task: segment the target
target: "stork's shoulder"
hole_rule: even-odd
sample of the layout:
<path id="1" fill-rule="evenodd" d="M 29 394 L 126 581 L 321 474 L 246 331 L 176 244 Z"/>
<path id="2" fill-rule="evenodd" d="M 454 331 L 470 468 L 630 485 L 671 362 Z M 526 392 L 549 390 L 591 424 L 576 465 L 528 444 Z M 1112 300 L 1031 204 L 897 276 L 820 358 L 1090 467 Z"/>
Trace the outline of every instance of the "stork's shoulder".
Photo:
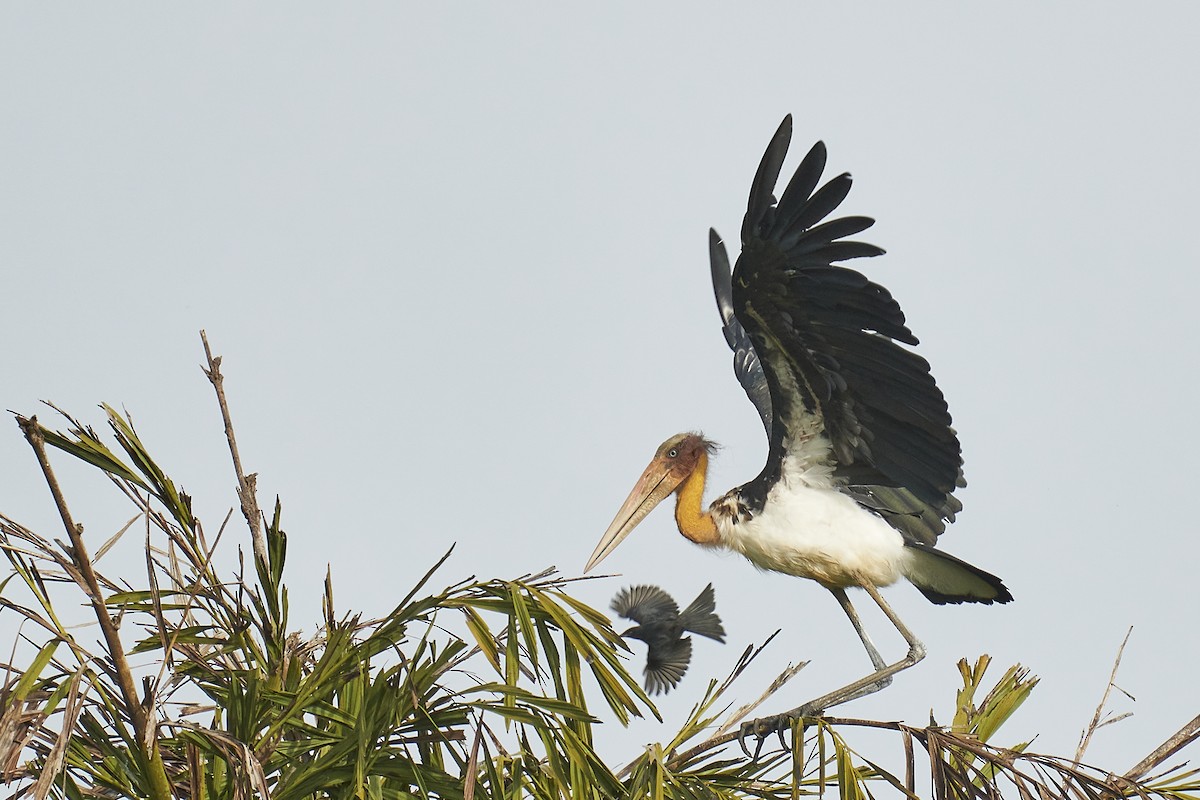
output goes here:
<path id="1" fill-rule="evenodd" d="M 752 519 L 758 509 L 752 509 L 743 493 L 744 487 L 739 486 L 714 499 L 708 509 L 720 534 L 729 527 L 741 524 Z"/>

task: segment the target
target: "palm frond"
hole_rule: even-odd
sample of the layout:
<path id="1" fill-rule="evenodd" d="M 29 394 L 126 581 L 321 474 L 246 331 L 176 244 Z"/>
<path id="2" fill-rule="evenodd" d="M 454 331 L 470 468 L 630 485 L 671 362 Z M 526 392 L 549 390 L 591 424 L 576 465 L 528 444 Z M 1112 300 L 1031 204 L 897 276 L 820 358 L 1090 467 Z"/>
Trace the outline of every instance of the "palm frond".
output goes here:
<path id="1" fill-rule="evenodd" d="M 1038 681 L 1016 665 L 983 693 L 989 658 L 958 664 L 963 683 L 949 728 L 833 718 L 794 720 L 789 744 L 751 759 L 736 744 L 738 724 L 805 665 L 791 665 L 751 704 L 734 697 L 735 682 L 766 645 L 746 648 L 723 681 L 711 680 L 676 731 L 627 760 L 606 758 L 595 749 L 595 725 L 660 714 L 627 667 L 627 649 L 606 615 L 569 594 L 571 580 L 550 570 L 508 579 L 438 581 L 452 557 L 449 551 L 417 579 L 396 606 L 378 620 L 335 614 L 332 578 L 321 587 L 322 622 L 313 636 L 291 631 L 286 573 L 288 541 L 278 500 L 268 520 L 246 512 L 255 554 L 250 568 L 218 569 L 218 550 L 235 548 L 225 523 L 210 538 L 188 496 L 151 455 L 129 417 L 104 406 L 110 442 L 65 413 L 67 433 L 51 431 L 33 419 L 19 418 L 28 435 L 104 472 L 133 506 L 135 516 L 110 541 L 140 522 L 145 530 L 145 575 L 104 575 L 83 547 L 60 542 L 0 515 L 0 547 L 11 569 L 0 585 L 0 609 L 27 622 L 18 645 L 22 664 L 9 665 L 0 690 L 0 772 L 19 798 L 179 797 L 190 800 L 390 798 L 796 798 L 802 794 L 958 798 L 1059 796 L 1197 798 L 1200 772 L 1182 765 L 1139 782 L 1062 758 L 993 745 L 998 730 L 1030 696 Z M 80 602 L 99 610 L 105 637 L 92 640 L 62 618 L 58 609 Z M 864 728 L 893 733 L 899 752 L 867 757 L 855 739 Z M 251 481 L 238 463 L 240 507 L 258 509 Z M 219 380 L 218 360 L 209 356 L 209 375 Z M 137 653 L 141 663 L 132 668 L 124 656 Z M 50 482 L 53 468 L 39 460 Z"/>

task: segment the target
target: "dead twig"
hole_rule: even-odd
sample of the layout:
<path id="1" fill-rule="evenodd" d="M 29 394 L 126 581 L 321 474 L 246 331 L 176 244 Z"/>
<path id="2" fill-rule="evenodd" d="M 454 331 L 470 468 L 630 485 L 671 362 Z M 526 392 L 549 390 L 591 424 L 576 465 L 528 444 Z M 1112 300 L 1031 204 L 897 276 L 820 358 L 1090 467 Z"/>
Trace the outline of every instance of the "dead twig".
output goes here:
<path id="1" fill-rule="evenodd" d="M 250 529 L 253 551 L 257 560 L 264 565 L 268 563 L 268 556 L 266 540 L 262 530 L 262 515 L 257 501 L 256 484 L 257 475 L 253 473 L 246 475 L 243 469 L 237 445 L 232 422 L 223 386 L 223 377 L 220 371 L 221 357 L 212 355 L 205 331 L 201 330 L 200 335 L 205 352 L 207 365 L 203 370 L 215 390 L 223 420 L 227 440 L 231 454 L 238 486 L 237 491 L 242 512 Z"/>
<path id="2" fill-rule="evenodd" d="M 1074 758 L 1076 762 L 1082 761 L 1085 752 L 1095 731 L 1104 726 L 1124 719 L 1131 715 L 1127 713 L 1104 720 L 1104 710 L 1112 689 L 1116 687 L 1115 680 L 1121 661 L 1123 653 L 1133 629 L 1131 625 L 1118 649 L 1105 690 L 1088 727 L 1082 735 Z M 1125 695 L 1130 696 L 1122 690 Z"/>
<path id="3" fill-rule="evenodd" d="M 776 692 L 809 663 L 806 661 L 788 665 L 763 692 L 758 699 L 735 710 L 712 736 L 683 752 L 669 756 L 668 766 L 672 768 L 689 762 L 697 756 L 720 747 L 737 739 L 739 734 L 730 730 L 734 726 Z M 776 630 L 761 645 L 748 647 L 716 693 L 721 695 L 765 649 L 780 631 Z M 619 775 L 626 775 L 632 770 L 632 763 L 625 767 Z"/>

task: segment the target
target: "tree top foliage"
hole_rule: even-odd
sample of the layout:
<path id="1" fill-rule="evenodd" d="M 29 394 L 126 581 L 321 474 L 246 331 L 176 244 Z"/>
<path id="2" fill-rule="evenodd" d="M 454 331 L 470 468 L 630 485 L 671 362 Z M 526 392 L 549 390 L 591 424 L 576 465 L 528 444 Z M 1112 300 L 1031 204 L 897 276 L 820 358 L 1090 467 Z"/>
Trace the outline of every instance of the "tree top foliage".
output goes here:
<path id="1" fill-rule="evenodd" d="M 216 391 L 238 483 L 238 501 L 249 536 L 248 565 L 229 514 L 215 532 L 204 528 L 189 497 L 150 454 L 127 417 L 104 405 L 105 435 L 63 412 L 65 433 L 24 415 L 17 417 L 61 517 L 67 539 L 29 529 L 0 512 L 0 546 L 12 569 L 0 585 L 0 611 L 23 621 L 0 695 L 0 769 L 13 797 L 239 799 L 512 797 L 786 798 L 836 792 L 838 797 L 1200 797 L 1200 772 L 1181 765 L 1153 772 L 1198 735 L 1200 717 L 1122 776 L 1064 757 L 1033 754 L 1025 744 L 995 745 L 996 733 L 1038 683 L 1017 665 L 984 691 L 988 657 L 958 664 L 962 678 L 954 719 L 944 727 L 824 717 L 800 720 L 756 754 L 739 748 L 738 726 L 804 665 L 789 665 L 756 701 L 738 706 L 733 684 L 763 647 L 748 647 L 728 677 L 710 681 L 672 738 L 615 761 L 595 748 L 594 725 L 660 713 L 627 668 L 627 648 L 607 616 L 570 595 L 573 579 L 549 571 L 512 578 L 444 582 L 445 554 L 383 618 L 367 619 L 336 607 L 330 578 L 321 588 L 323 621 L 312 637 L 290 630 L 285 573 L 288 544 L 279 500 L 267 516 L 259 508 L 253 475 L 243 471 L 219 369 L 205 339 L 206 373 Z M 51 464 L 54 450 L 99 469 L 134 508 L 129 523 L 105 543 L 86 539 Z M 145 574 L 109 576 L 95 563 L 120 537 L 144 535 Z M 82 598 L 96 625 L 81 629 L 64 620 L 60 610 Z M 870 728 L 888 732 L 891 747 L 869 754 L 858 741 Z M 232 571 L 215 566 L 224 552 L 237 552 Z"/>

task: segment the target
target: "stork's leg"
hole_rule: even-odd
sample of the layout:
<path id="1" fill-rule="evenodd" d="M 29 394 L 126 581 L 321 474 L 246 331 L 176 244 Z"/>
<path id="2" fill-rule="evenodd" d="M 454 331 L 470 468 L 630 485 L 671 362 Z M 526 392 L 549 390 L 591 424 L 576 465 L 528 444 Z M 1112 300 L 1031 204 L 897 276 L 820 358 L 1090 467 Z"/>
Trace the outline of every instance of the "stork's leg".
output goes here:
<path id="1" fill-rule="evenodd" d="M 793 719 L 820 714 L 828 708 L 871 694 L 888 686 L 895 674 L 916 664 L 924 658 L 926 650 L 922 642 L 916 638 L 881 595 L 876 587 L 866 582 L 861 586 L 880 608 L 909 645 L 909 651 L 904 658 L 887 666 L 871 641 L 843 589 L 833 589 L 833 593 L 856 629 L 876 669 L 873 673 L 825 695 L 782 714 L 751 721 L 743 725 L 740 737 L 744 741 L 745 736 L 752 734 L 761 738 L 772 732 L 780 732 L 786 729 Z"/>
<path id="2" fill-rule="evenodd" d="M 857 613 L 850 601 L 845 589 L 839 587 L 830 589 L 857 632 L 867 652 L 876 672 L 886 669 L 886 664 L 870 638 Z M 854 695 L 846 698 L 840 702 L 846 702 L 881 690 L 891 684 L 891 677 L 886 677 L 868 685 Z"/>
<path id="3" fill-rule="evenodd" d="M 872 654 L 872 660 L 876 667 L 876 672 L 816 699 L 781 716 L 792 718 L 798 716 L 811 715 L 856 698 L 864 696 L 887 686 L 895 674 L 914 665 L 924 658 L 926 651 L 924 646 L 911 632 L 881 595 L 876 587 L 866 582 L 861 586 L 877 604 L 908 644 L 910 649 L 904 658 L 884 667 L 877 651 Z M 866 645 L 870 641 L 855 614 L 848 610 L 847 612 Z M 852 608 L 846 596 L 843 607 Z M 869 654 L 875 648 L 868 644 Z M 843 591 L 839 601 L 845 596 Z"/>
<path id="4" fill-rule="evenodd" d="M 877 671 L 885 668 L 886 664 L 867 633 L 856 611 L 850 601 L 844 588 L 830 588 L 832 593 L 853 625 L 867 651 L 873 665 Z"/>

